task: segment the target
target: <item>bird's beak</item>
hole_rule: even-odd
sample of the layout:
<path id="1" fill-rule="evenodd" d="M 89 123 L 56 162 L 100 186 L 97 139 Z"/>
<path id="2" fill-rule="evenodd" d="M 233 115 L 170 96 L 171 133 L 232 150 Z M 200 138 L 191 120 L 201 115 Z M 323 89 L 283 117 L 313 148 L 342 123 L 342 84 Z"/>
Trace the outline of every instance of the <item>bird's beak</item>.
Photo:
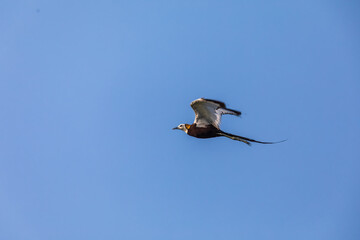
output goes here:
<path id="1" fill-rule="evenodd" d="M 173 130 L 180 129 L 178 127 L 174 127 L 174 128 L 171 129 Z"/>

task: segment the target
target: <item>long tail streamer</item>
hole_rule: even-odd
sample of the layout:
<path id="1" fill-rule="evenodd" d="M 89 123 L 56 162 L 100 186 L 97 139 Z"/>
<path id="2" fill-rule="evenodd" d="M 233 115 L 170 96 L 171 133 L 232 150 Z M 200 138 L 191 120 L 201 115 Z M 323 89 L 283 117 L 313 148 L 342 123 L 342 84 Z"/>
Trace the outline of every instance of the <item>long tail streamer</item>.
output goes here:
<path id="1" fill-rule="evenodd" d="M 243 142 L 247 144 L 247 145 L 251 145 L 250 141 L 251 142 L 252 142 L 264 144 L 273 144 L 283 142 L 287 140 L 283 140 L 278 142 L 267 142 L 259 141 L 252 139 L 236 135 L 235 135 L 221 131 L 221 132 L 218 133 L 219 136 L 224 136 L 233 140 L 235 140 Z"/>

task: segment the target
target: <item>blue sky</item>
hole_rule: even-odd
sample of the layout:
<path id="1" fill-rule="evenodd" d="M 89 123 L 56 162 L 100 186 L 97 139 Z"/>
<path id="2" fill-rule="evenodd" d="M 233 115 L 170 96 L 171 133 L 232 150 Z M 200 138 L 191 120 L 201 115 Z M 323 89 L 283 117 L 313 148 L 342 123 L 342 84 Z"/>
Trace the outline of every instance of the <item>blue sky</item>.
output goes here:
<path id="1" fill-rule="evenodd" d="M 359 2 L 353 1 L 135 1 L 4 1 L 0 10 L 0 196 L 0 239 L 142 239 L 308 239 L 359 239 L 360 205 L 360 107 L 360 51 Z M 181 123 L 192 123 L 194 115 L 189 103 L 200 96 L 225 101 L 229 107 L 243 112 L 242 118 L 224 115 L 222 125 L 224 131 L 264 141 L 289 140 L 281 144 L 248 146 L 242 143 L 223 138 L 211 139 L 197 139 L 170 129 Z"/>

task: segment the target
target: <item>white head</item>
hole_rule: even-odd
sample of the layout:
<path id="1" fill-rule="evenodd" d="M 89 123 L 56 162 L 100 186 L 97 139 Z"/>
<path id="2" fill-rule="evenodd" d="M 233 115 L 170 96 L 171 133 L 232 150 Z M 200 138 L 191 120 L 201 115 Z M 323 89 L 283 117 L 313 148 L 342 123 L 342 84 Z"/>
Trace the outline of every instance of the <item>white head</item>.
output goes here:
<path id="1" fill-rule="evenodd" d="M 189 128 L 190 128 L 190 125 L 188 124 L 181 124 L 176 127 L 172 129 L 174 130 L 177 129 L 184 131 L 186 133 L 187 133 Z"/>

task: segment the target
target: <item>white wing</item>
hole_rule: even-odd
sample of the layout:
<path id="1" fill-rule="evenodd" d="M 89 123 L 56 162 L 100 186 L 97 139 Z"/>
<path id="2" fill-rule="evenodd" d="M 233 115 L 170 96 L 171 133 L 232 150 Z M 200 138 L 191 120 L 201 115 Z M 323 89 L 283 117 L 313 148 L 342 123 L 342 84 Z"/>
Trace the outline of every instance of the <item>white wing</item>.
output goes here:
<path id="1" fill-rule="evenodd" d="M 224 103 L 219 101 L 208 99 L 201 98 L 195 100 L 191 103 L 191 107 L 192 107 L 195 113 L 195 119 L 194 123 L 196 123 L 197 127 L 204 127 L 208 125 L 212 125 L 217 128 L 219 129 L 219 127 L 221 120 L 221 116 L 224 114 L 230 114 L 238 116 L 242 113 L 240 112 L 235 110 L 227 109 Z"/>

